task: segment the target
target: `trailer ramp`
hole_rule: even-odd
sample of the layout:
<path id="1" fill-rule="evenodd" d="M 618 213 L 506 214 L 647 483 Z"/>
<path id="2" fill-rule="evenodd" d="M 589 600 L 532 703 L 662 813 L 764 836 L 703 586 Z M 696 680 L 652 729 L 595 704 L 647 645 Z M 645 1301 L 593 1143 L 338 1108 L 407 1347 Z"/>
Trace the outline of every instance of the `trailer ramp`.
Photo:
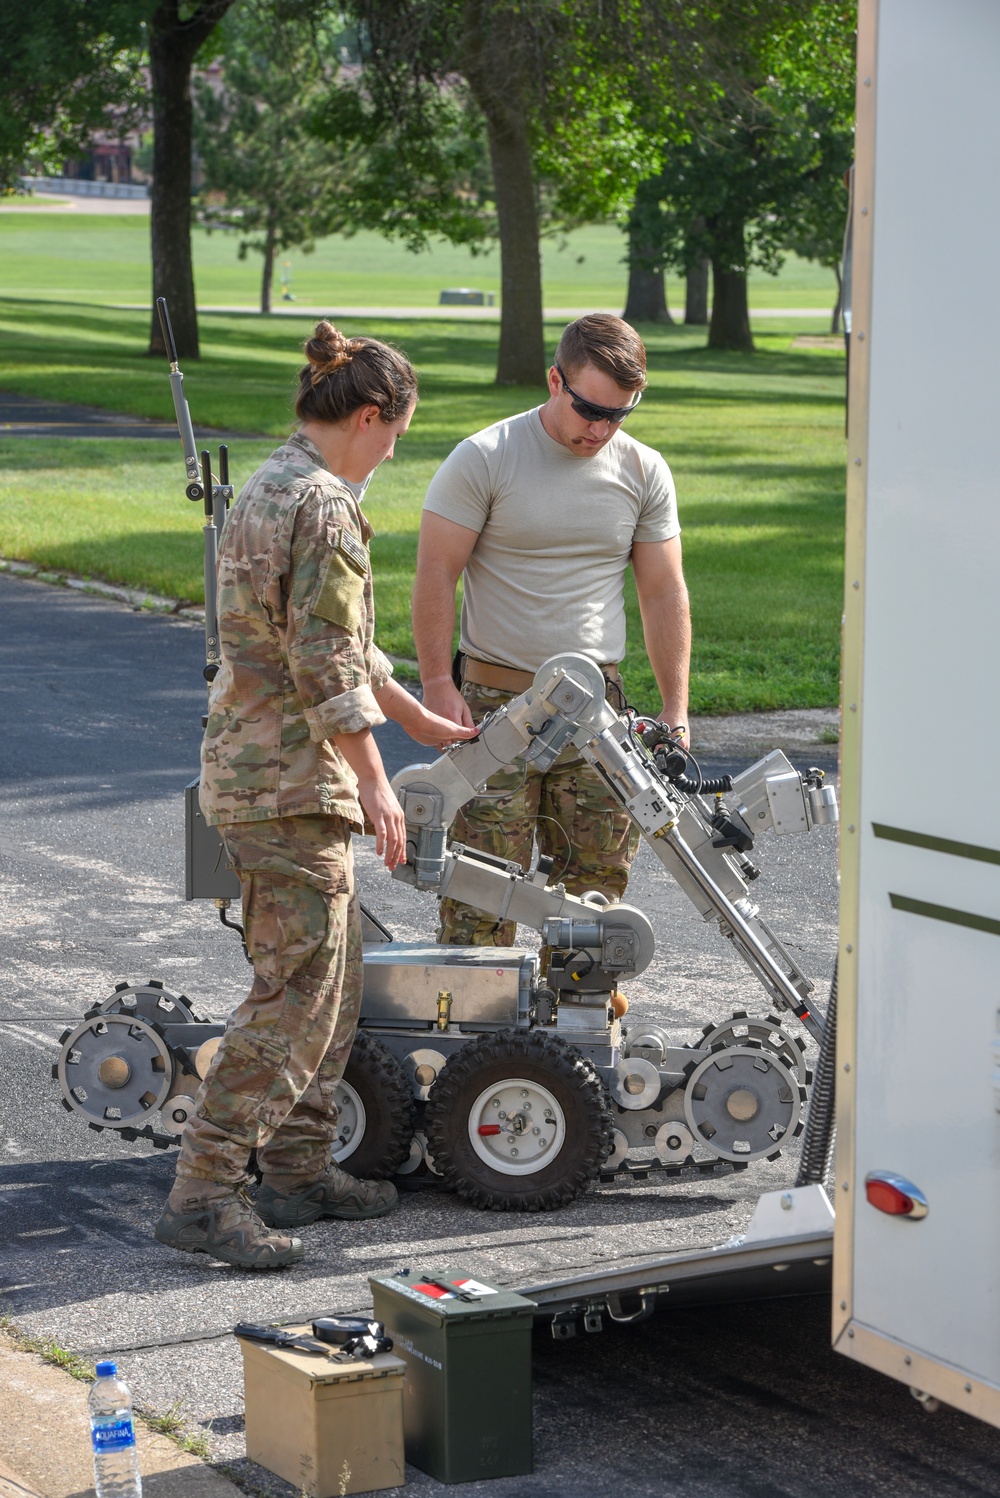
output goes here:
<path id="1" fill-rule="evenodd" d="M 762 1194 L 745 1233 L 713 1247 L 696 1247 L 648 1257 L 624 1256 L 599 1268 L 574 1271 L 557 1278 L 529 1280 L 510 1286 L 537 1303 L 537 1320 L 549 1320 L 554 1338 L 569 1338 L 581 1331 L 596 1332 L 603 1328 L 605 1315 L 618 1324 L 645 1321 L 658 1307 L 782 1297 L 830 1292 L 834 1210 L 822 1186 L 810 1185 Z"/>

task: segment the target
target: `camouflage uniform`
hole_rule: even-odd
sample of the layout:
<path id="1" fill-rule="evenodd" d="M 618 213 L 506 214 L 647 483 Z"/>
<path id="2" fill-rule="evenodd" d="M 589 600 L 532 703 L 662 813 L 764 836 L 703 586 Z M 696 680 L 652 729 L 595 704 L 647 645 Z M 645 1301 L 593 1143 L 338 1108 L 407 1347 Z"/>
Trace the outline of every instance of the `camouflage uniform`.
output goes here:
<path id="1" fill-rule="evenodd" d="M 540 852 L 554 858 L 552 878 L 562 880 L 571 894 L 599 889 L 615 900 L 623 898 L 639 837 L 627 813 L 614 802 L 597 772 L 570 748 L 565 749 L 547 772 L 541 773 L 528 767 L 498 773 L 488 781 L 487 793 L 462 807 L 451 826 L 450 840 L 515 861 L 525 867 L 529 866 L 536 825 Z M 448 897 L 441 901 L 438 940 L 445 943 L 508 946 L 514 944 L 516 928 L 514 921 L 500 922 Z M 467 682 L 461 690 L 476 723 L 511 699 L 512 693 Z"/>
<path id="2" fill-rule="evenodd" d="M 253 987 L 230 1021 L 182 1139 L 177 1177 L 237 1185 L 244 1176 L 250 1150 L 256 1148 L 265 1174 L 308 1181 L 323 1174 L 337 1124 L 333 1095 L 350 1052 L 360 1006 L 362 978 L 360 917 L 354 892 L 350 834 L 364 826 L 355 777 L 329 739 L 384 722 L 374 696 L 392 670 L 373 642 L 372 586 L 367 547 L 372 532 L 350 491 L 330 473 L 314 445 L 297 433 L 252 476 L 227 519 L 219 556 L 219 612 L 222 667 L 213 685 L 202 755 L 201 806 L 207 820 L 218 826 L 241 881 L 246 939 L 256 969 Z"/>

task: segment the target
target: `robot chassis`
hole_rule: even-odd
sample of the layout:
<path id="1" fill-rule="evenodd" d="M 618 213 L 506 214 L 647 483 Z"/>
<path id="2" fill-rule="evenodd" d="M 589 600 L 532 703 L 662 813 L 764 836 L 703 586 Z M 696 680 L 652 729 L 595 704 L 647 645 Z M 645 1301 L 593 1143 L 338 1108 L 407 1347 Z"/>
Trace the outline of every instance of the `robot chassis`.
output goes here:
<path id="1" fill-rule="evenodd" d="M 535 1210 L 562 1206 L 596 1180 L 657 1169 L 709 1171 L 775 1157 L 801 1129 L 808 1082 L 802 1037 L 787 1030 L 783 1017 L 793 1014 L 817 1041 L 824 1027 L 808 1003 L 812 985 L 758 914 L 747 889 L 759 872 L 748 856 L 760 831 L 790 834 L 837 821 L 836 793 L 818 769 L 799 774 L 777 750 L 734 777 L 688 778 L 691 762 L 660 725 L 610 708 L 601 671 L 586 657 L 568 653 L 545 662 L 529 688 L 485 721 L 476 740 L 452 747 L 433 764 L 408 767 L 393 780 L 407 823 L 407 861 L 393 877 L 541 932 L 541 953 L 511 948 L 453 947 L 397 942 L 364 907 L 364 993 L 359 1031 L 338 1093 L 339 1121 L 333 1156 L 356 1174 L 442 1184 L 481 1208 Z M 570 744 L 594 767 L 696 909 L 717 926 L 755 973 L 776 1012 L 706 1024 L 699 1044 L 677 1046 L 659 1025 L 622 1026 L 626 1004 L 617 985 L 645 971 L 654 954 L 654 934 L 644 913 L 594 892 L 578 897 L 547 881 L 551 862 L 541 858 L 534 871 L 445 841 L 458 808 L 481 791 L 498 767 L 520 763 L 544 770 Z M 65 1106 L 90 1124 L 164 1147 L 177 1143 L 225 1026 L 197 1018 L 189 1001 L 154 981 L 121 985 L 63 1036 L 54 1072 Z M 224 924 L 229 901 L 216 899 Z"/>

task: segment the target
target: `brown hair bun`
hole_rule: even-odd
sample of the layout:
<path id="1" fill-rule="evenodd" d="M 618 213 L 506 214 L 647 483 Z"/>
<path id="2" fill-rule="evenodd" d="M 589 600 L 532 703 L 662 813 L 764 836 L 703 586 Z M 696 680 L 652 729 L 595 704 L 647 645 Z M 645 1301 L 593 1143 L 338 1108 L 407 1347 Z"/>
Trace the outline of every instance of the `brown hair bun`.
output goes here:
<path id="1" fill-rule="evenodd" d="M 316 324 L 314 335 L 304 344 L 304 351 L 312 370 L 311 382 L 314 386 L 320 379 L 349 363 L 359 340 L 348 339 L 329 321 L 323 320 Z"/>
<path id="2" fill-rule="evenodd" d="M 378 340 L 365 337 L 348 338 L 325 318 L 316 324 L 313 335 L 302 347 L 308 362 L 300 372 L 300 384 L 295 409 L 300 420 L 340 421 L 361 405 L 376 404 L 385 423 L 397 420 L 408 411 L 417 397 L 417 380 L 411 365 L 401 352 Z"/>

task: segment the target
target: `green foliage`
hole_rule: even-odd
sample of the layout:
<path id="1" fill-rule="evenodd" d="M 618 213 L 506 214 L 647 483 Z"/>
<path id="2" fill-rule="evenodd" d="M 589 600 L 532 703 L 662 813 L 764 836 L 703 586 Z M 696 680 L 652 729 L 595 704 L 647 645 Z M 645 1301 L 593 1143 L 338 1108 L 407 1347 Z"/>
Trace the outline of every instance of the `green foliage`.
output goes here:
<path id="1" fill-rule="evenodd" d="M 34 168 L 58 170 L 63 158 L 78 155 L 95 129 L 127 129 L 141 107 L 144 93 L 141 71 L 142 22 L 149 7 L 145 0 L 101 0 L 100 4 L 69 0 L 36 0 L 31 5 L 10 3 L 0 6 L 0 56 L 3 60 L 3 87 L 0 96 L 0 190 L 13 186 L 29 161 Z"/>
<path id="2" fill-rule="evenodd" d="M 851 1 L 822 0 L 805 15 L 762 40 L 755 58 L 744 60 L 745 77 L 728 80 L 687 131 L 665 144 L 663 170 L 640 189 L 632 221 L 642 244 L 653 247 L 658 261 L 684 271 L 699 255 L 708 254 L 716 269 L 739 274 L 754 266 L 774 275 L 788 247 L 832 267 L 838 261 L 846 206 L 841 180 L 853 153 L 853 61 L 855 10 Z"/>
<path id="3" fill-rule="evenodd" d="M 842 181 L 854 157 L 854 109 L 856 0 L 839 0 L 818 6 L 812 14 L 809 27 L 795 35 L 793 56 L 787 57 L 793 38 L 783 38 L 785 54 L 778 79 L 791 73 L 799 98 L 797 109 L 804 132 L 824 142 L 822 153 L 813 148 L 813 159 L 803 176 L 790 208 L 784 246 L 839 273 L 849 197 Z"/>
<path id="4" fill-rule="evenodd" d="M 353 174 L 345 213 L 352 226 L 372 229 L 403 242 L 413 253 L 426 249 L 436 235 L 475 251 L 497 234 L 483 121 L 461 79 L 450 79 L 441 86 L 418 80 L 406 116 L 397 123 L 386 101 L 357 78 L 353 82 L 341 80 L 313 110 L 311 127 L 318 138 L 340 149 L 364 154 L 364 170 Z"/>
<path id="5" fill-rule="evenodd" d="M 628 211 L 637 183 L 659 167 L 661 142 L 645 132 L 618 74 L 589 74 L 578 68 L 574 74 L 575 87 L 564 77 L 551 93 L 558 93 L 558 105 L 551 94 L 542 129 L 538 129 L 534 147 L 543 232 L 560 232 L 582 223 L 619 218 Z"/>
<path id="6" fill-rule="evenodd" d="M 351 179 L 358 171 L 357 155 L 335 150 L 318 140 L 309 128 L 316 105 L 323 98 L 337 72 L 337 30 L 292 19 L 277 21 L 271 8 L 255 0 L 231 10 L 216 33 L 215 53 L 221 64 L 220 79 L 195 78 L 195 135 L 205 176 L 199 215 L 207 228 L 228 227 L 237 231 L 241 259 L 250 248 L 264 256 L 261 310 L 269 310 L 274 256 L 295 247 L 311 252 L 316 238 L 343 227 L 343 198 Z"/>

